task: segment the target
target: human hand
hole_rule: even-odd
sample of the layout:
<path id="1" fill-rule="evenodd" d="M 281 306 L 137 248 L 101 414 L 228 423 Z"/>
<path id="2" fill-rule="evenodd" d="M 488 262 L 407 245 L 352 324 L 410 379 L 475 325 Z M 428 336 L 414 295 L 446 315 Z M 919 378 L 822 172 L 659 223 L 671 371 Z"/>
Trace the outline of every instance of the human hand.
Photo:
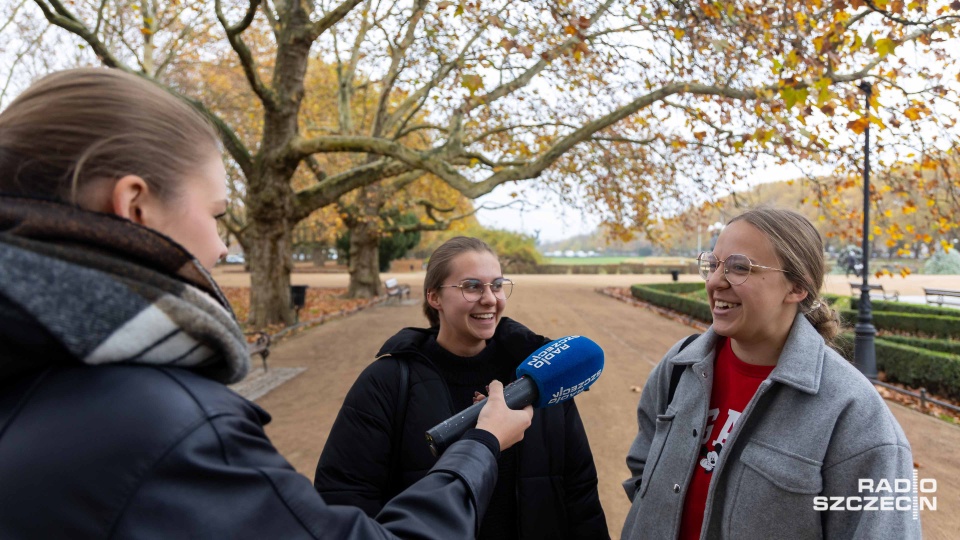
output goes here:
<path id="1" fill-rule="evenodd" d="M 525 431 L 532 423 L 533 409 L 530 404 L 520 410 L 513 410 L 507 407 L 504 399 L 502 382 L 493 380 L 488 387 L 489 394 L 478 418 L 477 428 L 486 430 L 495 436 L 499 441 L 501 450 L 505 450 L 522 440 Z"/>

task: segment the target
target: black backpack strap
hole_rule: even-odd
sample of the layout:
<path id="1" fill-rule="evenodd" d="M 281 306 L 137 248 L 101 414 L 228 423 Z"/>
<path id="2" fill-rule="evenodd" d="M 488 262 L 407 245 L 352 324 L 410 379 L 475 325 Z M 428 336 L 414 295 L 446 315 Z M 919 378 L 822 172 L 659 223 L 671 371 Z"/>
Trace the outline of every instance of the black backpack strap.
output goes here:
<path id="1" fill-rule="evenodd" d="M 399 375 L 398 400 L 394 411 L 391 437 L 390 462 L 388 476 L 387 492 L 384 499 L 384 503 L 404 489 L 401 483 L 401 461 L 403 432 L 408 404 L 410 369 L 407 361 L 402 358 L 396 357 L 400 370 Z"/>
<path id="2" fill-rule="evenodd" d="M 672 401 L 682 373 L 686 367 L 685 365 L 674 365 L 671 374 L 670 383 L 667 402 L 668 406 Z M 693 334 L 686 338 L 678 350 L 678 354 L 691 343 L 701 335 L 699 334 Z"/>

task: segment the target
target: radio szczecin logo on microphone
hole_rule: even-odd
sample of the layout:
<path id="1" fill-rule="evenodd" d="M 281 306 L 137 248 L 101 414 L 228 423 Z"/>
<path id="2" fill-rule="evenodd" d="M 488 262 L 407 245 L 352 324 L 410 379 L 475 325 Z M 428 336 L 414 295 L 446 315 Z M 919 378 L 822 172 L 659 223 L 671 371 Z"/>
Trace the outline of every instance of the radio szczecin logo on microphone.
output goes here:
<path id="1" fill-rule="evenodd" d="M 564 352 L 570 348 L 569 342 L 582 337 L 577 335 L 575 336 L 568 336 L 557 340 L 535 355 L 530 358 L 526 363 L 533 368 L 538 369 L 545 365 L 553 365 L 550 363 Z M 561 386 L 557 391 L 551 391 L 551 398 L 548 403 L 549 406 L 571 398 L 583 392 L 585 388 L 590 386 L 601 375 L 602 369 L 593 374 L 583 381 L 577 384 L 567 388 Z"/>

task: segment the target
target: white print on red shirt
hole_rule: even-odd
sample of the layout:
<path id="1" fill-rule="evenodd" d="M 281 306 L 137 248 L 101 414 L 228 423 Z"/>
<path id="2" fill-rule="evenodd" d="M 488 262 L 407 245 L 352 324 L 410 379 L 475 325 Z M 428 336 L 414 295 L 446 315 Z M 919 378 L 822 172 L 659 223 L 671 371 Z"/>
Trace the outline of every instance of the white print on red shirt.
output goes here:
<path id="1" fill-rule="evenodd" d="M 708 474 L 715 468 L 719 460 L 721 451 L 741 414 L 741 412 L 729 408 L 722 428 L 715 439 L 711 444 L 714 449 L 708 451 L 706 447 L 701 447 L 701 454 L 706 456 L 700 461 L 700 465 Z M 713 432 L 714 424 L 709 424 L 701 441 L 701 445 L 706 445 L 711 433 Z M 712 409 L 708 411 L 708 422 L 717 420 L 719 409 Z"/>

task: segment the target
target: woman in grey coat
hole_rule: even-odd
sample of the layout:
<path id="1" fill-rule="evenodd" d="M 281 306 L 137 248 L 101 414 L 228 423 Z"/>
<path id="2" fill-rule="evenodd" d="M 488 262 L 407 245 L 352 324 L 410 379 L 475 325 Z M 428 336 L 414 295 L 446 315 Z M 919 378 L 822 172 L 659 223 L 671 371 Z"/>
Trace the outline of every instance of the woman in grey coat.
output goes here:
<path id="1" fill-rule="evenodd" d="M 644 388 L 638 408 L 639 432 L 626 459 L 632 475 L 623 485 L 632 503 L 622 534 L 623 539 L 658 538 L 920 538 L 920 525 L 913 511 L 911 493 L 874 492 L 869 486 L 913 484 L 912 452 L 900 426 L 868 380 L 829 346 L 839 328 L 837 315 L 819 295 L 824 280 L 823 244 L 817 231 L 805 217 L 789 210 L 758 208 L 734 218 L 719 236 L 714 252 L 701 253 L 699 261 L 714 319 L 707 333 L 675 345 L 652 372 Z"/>

